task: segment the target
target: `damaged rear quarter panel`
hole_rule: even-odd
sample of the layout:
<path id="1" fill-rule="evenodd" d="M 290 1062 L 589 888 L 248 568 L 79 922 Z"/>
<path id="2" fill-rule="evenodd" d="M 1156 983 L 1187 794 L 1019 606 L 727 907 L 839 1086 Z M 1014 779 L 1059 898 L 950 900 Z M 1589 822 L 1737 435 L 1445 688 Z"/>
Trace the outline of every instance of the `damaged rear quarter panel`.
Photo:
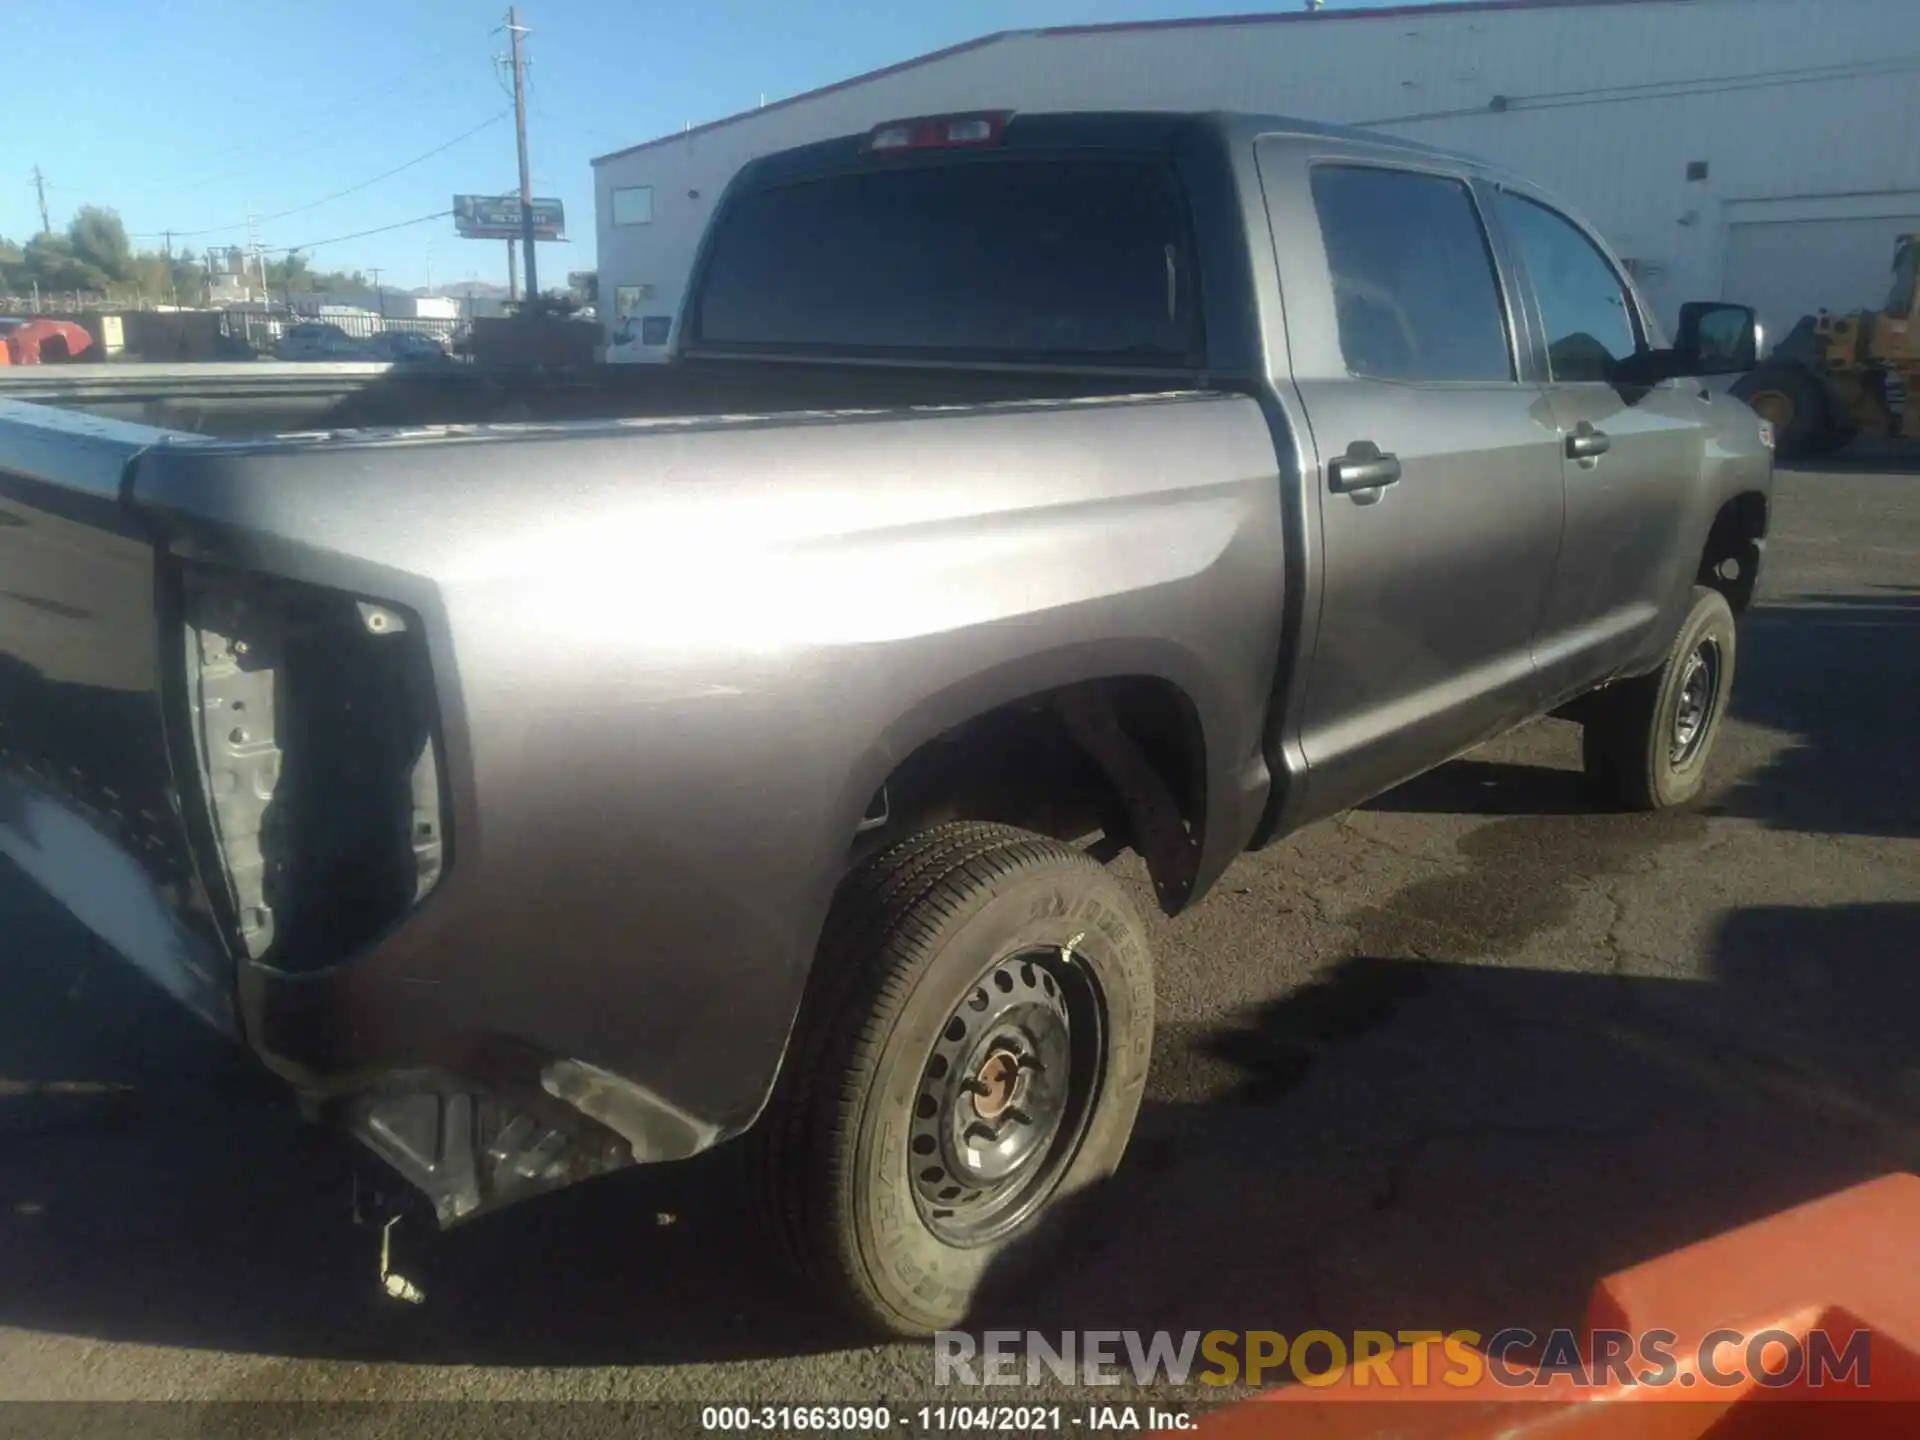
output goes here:
<path id="1" fill-rule="evenodd" d="M 1265 793 L 1249 794 L 1279 633 L 1281 539 L 1273 445 L 1257 404 L 1236 396 L 1186 396 L 930 412 L 426 431 L 156 449 L 142 458 L 133 493 L 176 558 L 380 599 L 419 619 L 436 692 L 449 824 L 446 876 L 406 921 L 340 965 L 294 975 L 243 957 L 238 988 L 249 1038 L 297 1084 L 336 1087 L 489 1034 L 628 1078 L 715 1138 L 744 1129 L 766 1096 L 853 830 L 880 780 L 916 744 L 1001 702 L 1075 680 L 1139 673 L 1171 680 L 1195 702 L 1208 752 L 1209 851 L 1237 850 Z"/>

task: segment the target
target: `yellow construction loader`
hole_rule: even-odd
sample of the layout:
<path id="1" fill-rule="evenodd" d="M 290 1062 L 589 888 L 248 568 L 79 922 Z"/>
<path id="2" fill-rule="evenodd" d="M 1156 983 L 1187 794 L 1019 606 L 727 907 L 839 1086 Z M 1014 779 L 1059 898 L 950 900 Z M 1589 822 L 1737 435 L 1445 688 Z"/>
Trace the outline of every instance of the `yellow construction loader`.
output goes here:
<path id="1" fill-rule="evenodd" d="M 1884 309 L 1838 315 L 1825 311 L 1802 319 L 1755 368 L 1732 386 L 1730 391 L 1774 425 L 1777 453 L 1787 458 L 1832 454 L 1862 433 L 1889 437 L 1920 436 L 1920 423 L 1911 418 L 1907 401 L 1920 377 L 1920 235 L 1908 234 L 1897 239 L 1893 267 L 1894 281 Z"/>

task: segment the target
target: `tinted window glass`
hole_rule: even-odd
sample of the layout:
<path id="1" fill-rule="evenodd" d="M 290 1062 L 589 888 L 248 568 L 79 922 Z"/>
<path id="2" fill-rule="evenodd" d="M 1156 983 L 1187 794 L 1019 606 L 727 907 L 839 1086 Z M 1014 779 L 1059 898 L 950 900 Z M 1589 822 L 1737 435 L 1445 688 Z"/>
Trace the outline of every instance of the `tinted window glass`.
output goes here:
<path id="1" fill-rule="evenodd" d="M 1321 166 L 1312 170 L 1312 191 L 1333 277 L 1341 347 L 1348 370 L 1357 376 L 1414 381 L 1511 381 L 1514 376 L 1496 274 L 1481 224 L 1465 185 L 1440 176 L 1365 167 Z"/>
<path id="2" fill-rule="evenodd" d="M 1552 379 L 1559 381 L 1606 381 L 1614 375 L 1616 364 L 1632 356 L 1638 345 L 1625 287 L 1611 265 L 1581 230 L 1561 215 L 1534 202 L 1502 192 L 1501 218 L 1520 254 L 1535 293 L 1547 333 L 1547 350 Z"/>
<path id="3" fill-rule="evenodd" d="M 698 340 L 711 344 L 1042 359 L 1052 357 L 1131 365 L 1197 363 L 1197 315 L 1184 216 L 1169 175 L 1141 162 L 1001 160 L 877 169 L 787 185 L 743 196 L 722 221 L 698 300 Z"/>

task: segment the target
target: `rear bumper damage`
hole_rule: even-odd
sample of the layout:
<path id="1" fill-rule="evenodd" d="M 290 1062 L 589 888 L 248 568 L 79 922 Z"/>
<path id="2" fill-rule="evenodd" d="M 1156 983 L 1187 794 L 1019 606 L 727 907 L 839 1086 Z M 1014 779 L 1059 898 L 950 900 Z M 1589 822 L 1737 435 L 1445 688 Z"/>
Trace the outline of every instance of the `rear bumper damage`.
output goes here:
<path id="1" fill-rule="evenodd" d="M 443 748 L 422 626 L 413 612 L 339 591 L 195 565 L 154 566 L 145 547 L 130 536 L 107 559 L 133 577 L 113 592 L 95 575 L 78 577 L 72 597 L 36 594 L 30 619 L 14 608 L 0 667 L 0 852 L 107 947 L 289 1082 L 307 1113 L 347 1130 L 423 1196 L 442 1226 L 642 1160 L 681 1159 L 717 1141 L 719 1130 L 612 1072 L 515 1036 L 516 1007 L 469 994 L 456 996 L 405 958 L 452 858 Z M 107 629 L 117 648 L 82 671 L 71 653 Z M 55 535 L 58 517 L 16 510 L 30 535 Z M 29 565 L 13 567 L 48 588 L 63 566 L 47 555 L 43 580 Z"/>
<path id="2" fill-rule="evenodd" d="M 641 1161 L 686 1158 L 713 1144 L 719 1133 L 630 1082 L 580 1061 L 559 1058 L 541 1066 L 538 1096 L 515 1084 L 503 1091 L 477 1087 L 470 1079 L 433 1071 L 396 1072 L 336 1107 L 345 1127 L 429 1200 L 441 1226 Z"/>
<path id="3" fill-rule="evenodd" d="M 634 1084 L 578 1060 L 540 1056 L 508 1042 L 493 1042 L 449 1057 L 450 1067 L 411 1066 L 334 1076 L 308 1074 L 295 1090 L 308 1113 L 350 1133 L 421 1195 L 443 1226 L 646 1159 L 681 1158 L 716 1141 L 716 1131 Z M 267 1057 L 302 1046 L 303 1039 L 351 1022 L 361 1006 L 379 1003 L 363 994 L 350 964 L 325 974 L 295 977 L 248 965 L 251 1016 L 244 1022 L 229 990 L 229 958 L 179 917 L 179 906 L 121 839 L 108 819 L 18 772 L 0 774 L 0 852 L 98 939 L 206 1023 Z"/>

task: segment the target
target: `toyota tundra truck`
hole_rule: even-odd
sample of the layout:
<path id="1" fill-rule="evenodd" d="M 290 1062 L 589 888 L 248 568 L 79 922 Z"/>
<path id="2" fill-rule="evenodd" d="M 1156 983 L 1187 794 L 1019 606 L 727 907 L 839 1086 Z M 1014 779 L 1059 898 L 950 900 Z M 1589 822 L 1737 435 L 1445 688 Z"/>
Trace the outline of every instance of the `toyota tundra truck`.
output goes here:
<path id="1" fill-rule="evenodd" d="M 1107 862 L 1136 851 L 1167 914 L 1199 902 L 1232 862 L 1541 715 L 1576 718 L 1597 803 L 1659 811 L 1698 794 L 1735 675 L 1737 623 L 1757 584 L 1773 468 L 1766 424 L 1702 383 L 1701 331 L 1751 330 L 1743 307 L 1689 305 L 1672 344 L 1597 231 L 1556 199 L 1483 163 L 1378 135 L 1245 115 L 987 112 L 912 119 L 752 161 L 731 184 L 700 247 L 669 365 L 532 376 L 371 366 L 109 366 L 8 376 L 0 425 L 0 852 L 120 955 L 279 1074 L 307 1112 L 350 1133 L 445 1225 L 608 1171 L 734 1146 L 801 1272 L 876 1328 L 910 1334 L 947 1327 L 1041 1259 L 1081 1193 L 1120 1162 L 1148 1077 L 1156 1000 L 1147 930 Z"/>

